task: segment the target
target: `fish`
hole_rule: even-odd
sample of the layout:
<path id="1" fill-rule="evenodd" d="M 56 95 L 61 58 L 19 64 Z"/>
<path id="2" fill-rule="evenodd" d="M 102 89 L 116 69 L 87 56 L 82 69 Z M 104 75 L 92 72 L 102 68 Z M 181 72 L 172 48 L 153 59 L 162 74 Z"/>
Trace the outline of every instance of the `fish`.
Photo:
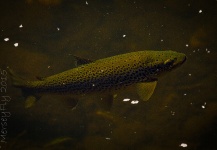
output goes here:
<path id="1" fill-rule="evenodd" d="M 128 86 L 135 85 L 137 93 L 142 100 L 147 101 L 152 95 L 157 84 L 158 78 L 162 75 L 182 65 L 186 60 L 186 54 L 168 50 L 161 51 L 149 50 L 139 51 L 122 54 L 114 56 L 93 61 L 75 56 L 77 67 L 54 75 L 43 78 L 39 77 L 35 81 L 26 80 L 16 75 L 13 70 L 8 67 L 9 73 L 11 77 L 13 86 L 21 89 L 24 97 L 26 98 L 26 102 L 25 107 L 28 108 L 34 105 L 35 102 L 43 95 L 48 93 L 63 94 L 79 95 L 92 93 L 97 92 L 102 92 L 109 91 L 110 95 L 106 98 L 110 105 L 114 94 L 115 95 L 114 91 Z"/>

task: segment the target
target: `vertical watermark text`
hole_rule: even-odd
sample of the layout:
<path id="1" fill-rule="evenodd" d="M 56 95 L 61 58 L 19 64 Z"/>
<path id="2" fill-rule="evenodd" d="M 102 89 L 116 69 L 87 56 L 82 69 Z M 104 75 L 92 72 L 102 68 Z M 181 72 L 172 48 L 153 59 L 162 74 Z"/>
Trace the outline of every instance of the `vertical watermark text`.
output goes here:
<path id="1" fill-rule="evenodd" d="M 7 107 L 8 103 L 11 101 L 11 97 L 7 95 L 7 86 L 8 88 L 7 84 L 8 74 L 6 70 L 2 69 L 0 69 L 0 116 L 1 122 L 0 129 L 1 127 L 0 132 L 0 150 L 2 147 L 2 145 L 7 143 L 6 136 L 7 138 L 8 130 L 8 119 L 10 118 L 11 114 Z"/>

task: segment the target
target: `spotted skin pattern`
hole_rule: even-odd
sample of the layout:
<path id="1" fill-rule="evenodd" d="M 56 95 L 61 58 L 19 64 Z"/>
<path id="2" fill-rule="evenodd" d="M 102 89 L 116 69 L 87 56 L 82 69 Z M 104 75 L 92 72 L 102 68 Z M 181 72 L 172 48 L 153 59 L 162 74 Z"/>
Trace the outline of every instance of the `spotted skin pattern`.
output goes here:
<path id="1" fill-rule="evenodd" d="M 118 89 L 125 86 L 140 82 L 149 82 L 157 79 L 160 74 L 171 69 L 175 68 L 184 62 L 186 58 L 184 54 L 171 51 L 139 51 L 137 52 L 133 52 L 106 58 L 98 60 L 58 74 L 51 76 L 39 81 L 27 81 L 22 85 L 20 87 L 29 91 L 33 91 L 35 93 L 72 93 L 79 94 L 91 92 L 96 91 L 102 91 L 113 88 Z"/>

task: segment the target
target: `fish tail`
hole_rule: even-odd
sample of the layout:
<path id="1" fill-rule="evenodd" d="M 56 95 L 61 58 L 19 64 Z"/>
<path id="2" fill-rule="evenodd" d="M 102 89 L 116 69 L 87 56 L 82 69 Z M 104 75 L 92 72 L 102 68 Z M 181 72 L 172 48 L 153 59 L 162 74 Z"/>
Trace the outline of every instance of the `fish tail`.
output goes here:
<path id="1" fill-rule="evenodd" d="M 8 67 L 7 66 L 8 72 L 12 80 L 12 85 L 15 87 L 21 88 L 23 97 L 26 99 L 25 104 L 25 108 L 27 108 L 32 107 L 35 103 L 40 97 L 38 96 L 30 90 L 29 91 L 27 87 L 26 89 L 27 85 L 27 81 L 26 81 L 20 77 L 15 74 L 13 70 Z"/>
<path id="2" fill-rule="evenodd" d="M 25 87 L 26 83 L 26 81 L 20 77 L 16 75 L 12 69 L 8 67 L 7 67 L 9 75 L 10 75 L 12 81 L 12 85 L 15 87 L 17 87 L 21 88 Z"/>

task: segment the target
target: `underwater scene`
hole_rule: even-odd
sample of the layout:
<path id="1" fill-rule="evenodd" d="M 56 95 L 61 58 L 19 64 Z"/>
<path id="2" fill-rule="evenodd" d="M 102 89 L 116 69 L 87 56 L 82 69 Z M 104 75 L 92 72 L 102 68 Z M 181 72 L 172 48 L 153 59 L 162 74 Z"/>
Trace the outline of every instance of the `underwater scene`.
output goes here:
<path id="1" fill-rule="evenodd" d="M 0 90 L 0 115 L 1 119 L 0 130 L 0 150 L 114 150 L 216 150 L 217 146 L 217 40 L 217 0 L 211 0 L 87 0 L 1 0 L 0 5 Z"/>

